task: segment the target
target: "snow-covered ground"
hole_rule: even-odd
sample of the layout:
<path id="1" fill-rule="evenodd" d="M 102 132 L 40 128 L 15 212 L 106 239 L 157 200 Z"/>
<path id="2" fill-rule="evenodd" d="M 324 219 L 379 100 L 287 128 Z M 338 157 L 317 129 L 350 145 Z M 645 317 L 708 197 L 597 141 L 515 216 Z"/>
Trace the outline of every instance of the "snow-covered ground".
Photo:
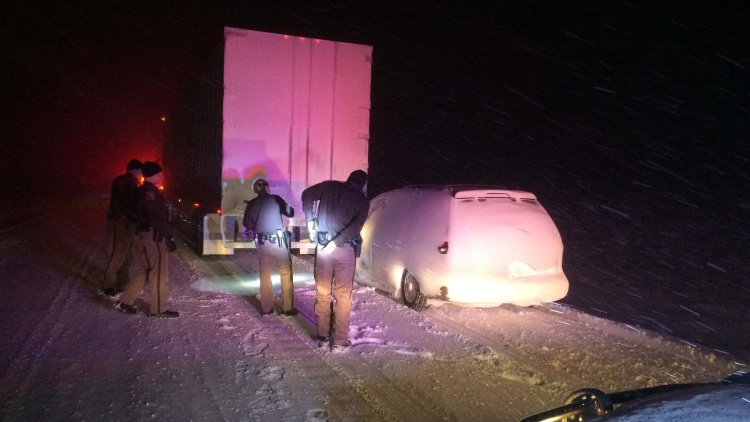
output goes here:
<path id="1" fill-rule="evenodd" d="M 0 358 L 0 421 L 168 420 L 173 421 L 475 421 L 479 420 L 512 421 L 560 405 L 570 392 L 591 386 L 609 393 L 666 384 L 715 382 L 747 369 L 745 357 L 714 351 L 711 344 L 699 345 L 579 311 L 569 306 L 554 304 L 530 308 L 508 306 L 475 309 L 437 303 L 421 314 L 372 289 L 359 287 L 355 293 L 350 332 L 354 345 L 343 352 L 319 348 L 312 340 L 314 287 L 310 257 L 295 258 L 295 280 L 299 317 L 259 316 L 255 252 L 244 249 L 231 258 L 197 258 L 184 243 L 170 257 L 171 307 L 182 315 L 177 320 L 151 319 L 146 315 L 147 294 L 142 295 L 137 316 L 115 312 L 111 302 L 95 294 L 103 266 L 104 198 L 80 198 L 73 201 L 27 202 L 3 207 L 0 216 L 0 275 L 4 288 L 0 300 L 2 351 Z M 727 415 L 750 414 L 750 388 L 740 386 L 721 396 L 736 406 L 727 405 Z"/>

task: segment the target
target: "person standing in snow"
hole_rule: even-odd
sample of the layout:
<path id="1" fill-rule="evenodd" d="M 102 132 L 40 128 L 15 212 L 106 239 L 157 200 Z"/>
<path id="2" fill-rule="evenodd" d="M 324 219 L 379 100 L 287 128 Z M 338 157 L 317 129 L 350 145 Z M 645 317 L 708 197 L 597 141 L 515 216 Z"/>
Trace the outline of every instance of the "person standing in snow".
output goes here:
<path id="1" fill-rule="evenodd" d="M 118 274 L 122 272 L 129 273 L 129 261 L 135 230 L 135 224 L 132 217 L 134 210 L 134 193 L 140 184 L 142 162 L 133 158 L 127 165 L 125 173 L 116 177 L 112 182 L 110 200 L 107 216 L 107 261 L 102 280 L 100 294 L 111 297 L 122 291 L 124 283 L 118 284 Z"/>
<path id="2" fill-rule="evenodd" d="M 179 316 L 178 312 L 167 310 L 168 287 L 168 252 L 176 250 L 176 243 L 174 238 L 170 233 L 167 215 L 167 203 L 156 185 L 163 180 L 162 168 L 156 163 L 147 161 L 143 164 L 142 171 L 145 181 L 135 192 L 135 215 L 138 221 L 132 249 L 132 263 L 130 280 L 114 308 L 124 313 L 133 314 L 137 312 L 133 305 L 147 283 L 149 287 L 149 308 L 151 316 L 174 318 Z"/>
<path id="3" fill-rule="evenodd" d="M 346 182 L 329 180 L 311 186 L 302 192 L 302 204 L 311 239 L 317 243 L 315 256 L 314 273 L 317 291 L 314 307 L 317 319 L 317 339 L 322 342 L 331 341 L 334 346 L 350 346 L 348 335 L 355 267 L 361 241 L 360 232 L 367 218 L 369 207 L 369 203 L 366 197 L 367 173 L 361 170 L 351 172 Z"/>
<path id="4" fill-rule="evenodd" d="M 271 277 L 274 261 L 277 265 L 281 280 L 282 302 L 282 315 L 291 316 L 298 314 L 294 304 L 295 301 L 290 250 L 290 240 L 282 222 L 281 216 L 294 217 L 294 209 L 278 195 L 271 194 L 268 182 L 264 179 L 258 179 L 253 185 L 253 190 L 258 196 L 248 202 L 243 217 L 243 224 L 246 230 L 253 235 L 258 253 L 260 270 L 260 290 L 261 314 L 266 315 L 273 313 L 274 292 Z"/>

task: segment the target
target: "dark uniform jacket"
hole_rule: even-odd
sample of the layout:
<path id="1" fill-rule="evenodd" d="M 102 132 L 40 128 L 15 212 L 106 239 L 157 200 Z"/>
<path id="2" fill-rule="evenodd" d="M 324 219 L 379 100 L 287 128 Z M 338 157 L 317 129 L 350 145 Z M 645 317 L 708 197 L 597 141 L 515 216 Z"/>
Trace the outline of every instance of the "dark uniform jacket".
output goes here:
<path id="1" fill-rule="evenodd" d="M 280 216 L 294 217 L 294 209 L 279 196 L 265 193 L 261 191 L 259 196 L 248 202 L 246 208 L 243 218 L 243 224 L 245 228 L 252 231 L 257 234 L 276 234 L 278 230 L 284 230 L 284 226 Z"/>
<path id="2" fill-rule="evenodd" d="M 354 183 L 329 180 L 311 186 L 303 191 L 302 196 L 303 209 L 307 221 L 314 219 L 314 204 L 318 200 L 317 219 L 317 227 L 318 233 L 327 232 L 334 243 L 339 246 L 351 241 L 358 236 L 368 216 L 369 202 L 361 190 Z"/>
<path id="3" fill-rule="evenodd" d="M 138 187 L 139 181 L 135 176 L 128 172 L 122 175 L 117 176 L 112 182 L 109 208 L 107 218 L 111 220 L 116 220 L 123 216 L 132 215 L 134 210 L 134 193 Z"/>
<path id="4" fill-rule="evenodd" d="M 139 224 L 139 230 L 151 228 L 167 236 L 170 232 L 167 215 L 168 210 L 167 206 L 167 202 L 157 187 L 149 181 L 145 181 L 135 192 L 135 199 L 136 213 Z"/>

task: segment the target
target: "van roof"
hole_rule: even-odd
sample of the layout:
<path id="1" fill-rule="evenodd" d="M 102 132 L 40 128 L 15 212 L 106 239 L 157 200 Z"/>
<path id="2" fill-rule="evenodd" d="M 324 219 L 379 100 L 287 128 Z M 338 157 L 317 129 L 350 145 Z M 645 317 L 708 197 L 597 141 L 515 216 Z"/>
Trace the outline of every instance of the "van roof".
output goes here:
<path id="1" fill-rule="evenodd" d="M 488 198 L 492 197 L 499 198 L 503 197 L 516 199 L 535 200 L 537 199 L 535 195 L 529 192 L 524 191 L 512 190 L 497 186 L 490 185 L 470 184 L 453 184 L 449 185 L 408 185 L 402 189 L 425 190 L 432 190 L 437 191 L 446 190 L 452 196 L 458 199 L 467 198 Z"/>

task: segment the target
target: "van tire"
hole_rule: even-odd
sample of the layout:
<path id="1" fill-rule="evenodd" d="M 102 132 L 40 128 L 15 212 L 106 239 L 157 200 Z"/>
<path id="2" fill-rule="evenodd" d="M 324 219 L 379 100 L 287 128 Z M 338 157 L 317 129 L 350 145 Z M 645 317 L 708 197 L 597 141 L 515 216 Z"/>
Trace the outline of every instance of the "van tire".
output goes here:
<path id="1" fill-rule="evenodd" d="M 423 311 L 427 306 L 427 297 L 421 293 L 419 284 L 416 279 L 408 270 L 404 269 L 402 276 L 401 284 L 403 301 L 406 306 L 417 311 Z"/>

